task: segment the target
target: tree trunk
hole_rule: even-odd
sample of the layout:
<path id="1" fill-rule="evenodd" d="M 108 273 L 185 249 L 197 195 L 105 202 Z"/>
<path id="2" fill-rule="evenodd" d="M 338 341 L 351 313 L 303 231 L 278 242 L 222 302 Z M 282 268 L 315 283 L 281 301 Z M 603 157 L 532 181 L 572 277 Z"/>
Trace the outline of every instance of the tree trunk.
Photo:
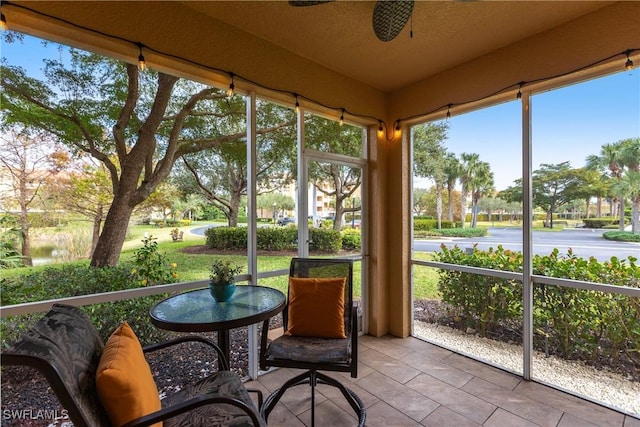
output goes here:
<path id="1" fill-rule="evenodd" d="M 619 229 L 620 231 L 624 231 L 625 226 L 624 207 L 624 199 L 625 198 L 621 197 L 619 203 Z"/>
<path id="2" fill-rule="evenodd" d="M 21 254 L 23 257 L 23 264 L 26 266 L 32 266 L 33 264 L 31 253 L 31 249 L 29 231 L 30 227 L 29 226 L 26 208 L 21 211 L 20 218 L 20 226 L 21 248 Z"/>
<path id="3" fill-rule="evenodd" d="M 91 248 L 89 256 L 93 258 L 98 241 L 103 218 L 104 208 L 101 204 L 97 209 L 93 219 L 92 236 L 92 241 Z"/>
<path id="4" fill-rule="evenodd" d="M 602 199 L 601 197 L 597 197 L 597 209 L 596 216 L 597 218 L 601 218 L 602 216 Z"/>
<path id="5" fill-rule="evenodd" d="M 453 208 L 452 189 L 448 188 L 448 219 L 453 223 L 454 218 L 453 217 Z"/>
<path id="6" fill-rule="evenodd" d="M 443 212 L 442 205 L 442 187 L 438 184 L 436 184 L 436 202 L 437 224 L 437 229 L 440 230 L 442 229 L 442 210 Z"/>
<path id="7" fill-rule="evenodd" d="M 229 227 L 238 227 L 238 217 L 239 213 L 240 199 L 241 195 L 236 192 L 232 192 L 229 202 L 228 223 Z"/>
<path id="8" fill-rule="evenodd" d="M 467 208 L 466 206 L 467 192 L 464 188 L 461 194 L 461 201 L 460 205 L 461 209 L 461 228 L 465 229 L 466 216 Z"/>
<path id="9" fill-rule="evenodd" d="M 102 232 L 94 251 L 90 265 L 93 267 L 112 267 L 116 265 L 119 259 L 122 248 L 126 235 L 128 226 L 133 210 L 129 203 L 130 196 L 116 195 L 114 198 L 106 218 Z"/>
<path id="10" fill-rule="evenodd" d="M 640 233 L 640 197 L 638 197 L 633 200 L 632 211 L 632 232 L 638 234 L 636 233 Z"/>

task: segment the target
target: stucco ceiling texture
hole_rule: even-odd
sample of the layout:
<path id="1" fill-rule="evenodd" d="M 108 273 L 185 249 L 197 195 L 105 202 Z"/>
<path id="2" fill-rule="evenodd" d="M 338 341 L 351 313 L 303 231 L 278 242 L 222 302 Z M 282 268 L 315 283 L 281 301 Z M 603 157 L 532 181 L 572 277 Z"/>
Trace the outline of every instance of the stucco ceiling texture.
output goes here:
<path id="1" fill-rule="evenodd" d="M 330 69 L 384 92 L 394 91 L 542 32 L 611 4 L 613 2 L 549 1 L 416 1 L 411 19 L 401 33 L 391 42 L 381 42 L 375 35 L 371 24 L 375 1 L 338 1 L 312 6 L 294 7 L 285 1 L 268 1 L 248 2 L 242 1 L 182 2 L 189 8 L 247 32 Z"/>

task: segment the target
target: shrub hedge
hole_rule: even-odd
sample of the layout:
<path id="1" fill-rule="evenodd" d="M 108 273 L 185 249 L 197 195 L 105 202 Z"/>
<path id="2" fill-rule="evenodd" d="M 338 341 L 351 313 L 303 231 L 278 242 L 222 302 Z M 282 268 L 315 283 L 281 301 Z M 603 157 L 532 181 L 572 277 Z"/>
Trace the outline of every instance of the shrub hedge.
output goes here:
<path id="1" fill-rule="evenodd" d="M 640 234 L 631 232 L 623 231 L 612 231 L 610 232 L 604 232 L 602 235 L 604 239 L 609 240 L 617 241 L 632 242 L 640 242 Z"/>
<path id="2" fill-rule="evenodd" d="M 49 268 L 23 276 L 12 278 L 5 278 L 0 281 L 2 305 L 46 300 L 142 287 L 138 275 L 131 273 L 134 265 L 124 262 L 115 267 L 103 268 L 91 268 L 85 265 L 71 265 Z M 163 294 L 109 303 L 95 304 L 83 307 L 100 333 L 102 338 L 106 341 L 115 328 L 126 320 L 132 327 L 143 344 L 158 342 L 166 337 L 166 333 L 157 329 L 149 322 L 148 311 L 156 303 L 169 295 Z M 0 327 L 3 348 L 11 344 L 35 323 L 43 314 L 37 313 L 1 319 Z"/>
<path id="3" fill-rule="evenodd" d="M 331 253 L 339 252 L 342 248 L 350 250 L 360 247 L 360 232 L 355 230 L 346 230 L 342 232 L 331 229 L 321 228 L 309 228 L 309 249 L 316 252 Z M 287 227 L 261 227 L 257 229 L 257 249 L 269 251 L 296 250 L 298 243 L 298 231 L 296 227 L 289 226 Z M 212 248 L 224 250 L 247 250 L 247 227 L 213 227 L 205 230 L 206 245 Z M 353 232 L 357 233 L 357 238 L 353 236 Z"/>
<path id="4" fill-rule="evenodd" d="M 623 353 L 629 359 L 640 365 L 640 315 L 640 299 L 618 294 L 548 285 L 535 285 L 534 290 L 534 347 L 539 350 L 545 350 L 545 342 L 558 354 L 566 358 L 579 358 L 594 361 L 601 357 L 617 362 Z M 523 311 L 522 282 L 455 271 L 440 270 L 438 286 L 443 301 L 450 305 L 454 316 L 458 317 L 482 336 L 492 336 L 498 334 L 499 327 L 521 330 Z M 623 260 L 613 257 L 608 262 L 599 262 L 595 258 L 585 259 L 574 256 L 571 251 L 562 256 L 555 248 L 549 256 L 533 256 L 533 274 L 621 286 L 640 287 L 640 267 L 633 256 Z M 486 251 L 473 250 L 471 254 L 458 247 L 450 249 L 443 245 L 442 251 L 435 254 L 435 259 L 442 262 L 506 271 L 520 272 L 522 268 L 522 253 L 499 248 Z"/>
<path id="5" fill-rule="evenodd" d="M 583 219 L 584 224 L 585 228 L 589 228 L 598 229 L 603 228 L 607 226 L 619 224 L 619 218 L 615 217 L 606 217 L 602 218 L 595 218 Z"/>

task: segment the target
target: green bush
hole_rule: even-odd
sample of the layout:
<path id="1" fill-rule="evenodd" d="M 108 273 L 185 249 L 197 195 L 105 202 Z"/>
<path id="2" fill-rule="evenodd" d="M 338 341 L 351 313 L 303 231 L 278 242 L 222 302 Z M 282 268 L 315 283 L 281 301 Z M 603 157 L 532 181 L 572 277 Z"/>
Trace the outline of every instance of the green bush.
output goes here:
<path id="1" fill-rule="evenodd" d="M 414 231 L 426 231 L 433 230 L 437 229 L 437 219 L 430 219 L 414 218 Z M 455 223 L 447 220 L 441 220 L 441 229 L 449 229 L 455 227 Z"/>
<path id="2" fill-rule="evenodd" d="M 296 227 L 262 227 L 257 230 L 257 248 L 261 250 L 274 251 L 295 250 L 297 246 L 298 233 Z"/>
<path id="3" fill-rule="evenodd" d="M 603 218 L 595 218 L 583 219 L 584 224 L 585 228 L 598 229 L 611 225 L 617 225 L 619 222 L 619 218 L 609 217 Z"/>
<path id="4" fill-rule="evenodd" d="M 122 290 L 136 288 L 141 286 L 136 276 L 131 274 L 132 264 L 122 263 L 115 267 L 91 268 L 86 265 L 72 265 L 52 267 L 23 276 L 10 279 L 6 278 L 0 281 L 2 305 L 6 305 Z M 156 329 L 149 321 L 148 312 L 152 305 L 166 297 L 166 294 L 108 303 L 93 304 L 83 308 L 87 313 L 105 341 L 117 326 L 123 321 L 129 322 L 141 341 L 145 343 L 157 342 L 165 336 L 164 332 Z M 1 319 L 0 327 L 3 349 L 10 345 L 33 325 L 43 314 L 36 313 Z"/>
<path id="5" fill-rule="evenodd" d="M 633 242 L 640 242 L 640 234 L 631 232 L 623 231 L 613 231 L 609 232 L 604 232 L 602 235 L 604 239 L 616 241 Z"/>
<path id="6" fill-rule="evenodd" d="M 361 247 L 361 234 L 360 230 L 348 229 L 344 229 L 346 230 L 341 231 L 342 243 L 342 249 L 350 251 L 353 250 L 359 250 Z"/>
<path id="7" fill-rule="evenodd" d="M 313 229 L 309 229 L 309 250 L 314 252 L 331 253 L 339 252 L 342 247 L 342 240 L 340 231 L 334 230 L 311 228 Z"/>
<path id="8" fill-rule="evenodd" d="M 538 285 L 534 287 L 534 347 L 539 350 L 545 350 L 545 343 L 566 358 L 581 358 L 593 361 L 603 357 L 617 362 L 624 353 L 628 360 L 638 361 L 640 344 L 640 300 L 629 296 L 560 286 Z M 522 328 L 522 286 L 520 282 L 468 273 L 440 270 L 438 286 L 443 301 L 452 306 L 453 313 L 485 337 L 498 333 L 498 326 L 518 330 Z M 638 259 L 631 257 L 623 260 L 613 257 L 608 262 L 600 262 L 593 257 L 588 260 L 577 257 L 570 251 L 565 255 L 560 255 L 558 249 L 547 256 L 534 255 L 533 260 L 533 274 L 607 284 L 640 288 L 640 266 L 635 264 Z M 506 271 L 520 272 L 522 268 L 522 253 L 505 250 L 499 246 L 496 250 L 467 252 L 457 247 L 450 249 L 443 246 L 442 251 L 435 254 L 436 261 Z"/>
<path id="9" fill-rule="evenodd" d="M 479 237 L 487 235 L 487 230 L 484 228 L 464 228 L 466 229 L 458 228 L 453 228 L 449 229 L 435 230 L 439 235 L 447 237 Z"/>
<path id="10" fill-rule="evenodd" d="M 262 227 L 257 229 L 257 249 L 269 251 L 296 250 L 298 243 L 298 231 L 296 227 L 292 226 L 286 227 Z M 213 249 L 226 250 L 247 250 L 247 227 L 213 227 L 205 230 L 206 241 L 206 245 Z M 327 253 L 334 253 L 339 251 L 342 247 L 342 240 L 340 232 L 330 229 L 309 228 L 310 239 L 309 248 L 312 251 Z"/>

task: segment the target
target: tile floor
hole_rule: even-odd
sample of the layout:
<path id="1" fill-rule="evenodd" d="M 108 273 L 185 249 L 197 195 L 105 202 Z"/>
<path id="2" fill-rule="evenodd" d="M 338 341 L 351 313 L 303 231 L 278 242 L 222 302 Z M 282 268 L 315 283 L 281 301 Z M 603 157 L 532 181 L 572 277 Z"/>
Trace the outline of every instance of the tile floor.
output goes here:
<path id="1" fill-rule="evenodd" d="M 370 427 L 421 426 L 494 426 L 498 427 L 521 426 L 549 426 L 568 427 L 575 426 L 640 427 L 640 420 L 539 384 L 523 380 L 519 377 L 414 338 L 400 339 L 387 336 L 380 338 L 362 336 L 359 342 L 359 365 L 358 378 L 354 379 L 347 374 L 339 373 L 331 374 L 341 380 L 362 399 L 367 409 L 366 425 Z M 310 392 L 307 386 L 297 386 L 286 393 L 268 418 L 268 425 L 281 427 L 310 425 Z M 355 415 L 338 390 L 327 385 L 318 385 L 316 396 L 316 427 L 357 425 Z M 278 369 L 262 376 L 257 380 L 247 383 L 247 387 L 260 388 L 266 395 L 296 373 L 289 369 Z"/>

